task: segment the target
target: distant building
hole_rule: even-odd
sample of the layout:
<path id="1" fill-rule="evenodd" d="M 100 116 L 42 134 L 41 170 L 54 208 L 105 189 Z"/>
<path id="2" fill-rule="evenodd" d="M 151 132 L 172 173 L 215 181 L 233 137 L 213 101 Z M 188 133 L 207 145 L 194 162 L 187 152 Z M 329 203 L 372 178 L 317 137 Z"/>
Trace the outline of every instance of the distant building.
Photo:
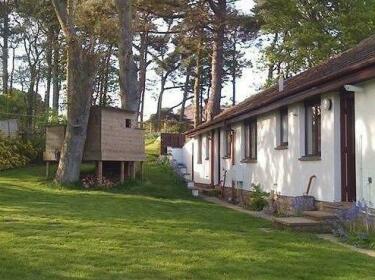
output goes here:
<path id="1" fill-rule="evenodd" d="M 1 136 L 10 137 L 14 137 L 18 136 L 19 130 L 18 120 L 16 119 L 10 119 L 6 120 L 0 120 L 0 134 Z"/>

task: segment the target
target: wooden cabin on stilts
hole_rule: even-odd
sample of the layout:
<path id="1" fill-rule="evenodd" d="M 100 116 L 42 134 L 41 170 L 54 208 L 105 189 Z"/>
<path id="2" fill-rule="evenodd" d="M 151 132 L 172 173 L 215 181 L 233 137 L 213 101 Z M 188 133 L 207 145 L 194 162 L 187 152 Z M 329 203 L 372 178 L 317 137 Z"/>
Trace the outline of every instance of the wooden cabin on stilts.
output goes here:
<path id="1" fill-rule="evenodd" d="M 121 184 L 129 178 L 135 179 L 138 168 L 140 174 L 143 174 L 143 162 L 145 159 L 144 130 L 138 127 L 136 112 L 110 107 L 102 107 L 95 106 L 91 108 L 83 159 L 84 162 L 96 162 L 96 172 L 99 184 L 101 184 L 106 170 L 118 170 Z M 50 126 L 46 128 L 46 149 L 44 153 L 44 159 L 46 162 L 46 172 L 48 177 L 50 162 L 58 162 L 65 135 L 65 126 Z"/>

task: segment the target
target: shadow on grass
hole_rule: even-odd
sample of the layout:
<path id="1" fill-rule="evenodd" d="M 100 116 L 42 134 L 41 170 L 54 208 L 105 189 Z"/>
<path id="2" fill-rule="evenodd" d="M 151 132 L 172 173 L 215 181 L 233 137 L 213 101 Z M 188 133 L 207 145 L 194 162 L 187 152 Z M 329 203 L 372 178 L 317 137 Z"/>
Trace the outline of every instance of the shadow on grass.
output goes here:
<path id="1" fill-rule="evenodd" d="M 37 167 L 8 172 L 0 177 L 0 279 L 314 279 L 373 279 L 374 260 L 320 240 L 311 235 L 274 230 L 267 233 L 260 229 L 272 227 L 269 222 L 261 220 L 192 198 L 190 194 L 169 168 L 151 163 L 146 165 L 144 182 L 134 181 L 109 191 L 87 191 L 80 189 L 55 188 L 47 185 L 43 175 L 43 168 Z"/>

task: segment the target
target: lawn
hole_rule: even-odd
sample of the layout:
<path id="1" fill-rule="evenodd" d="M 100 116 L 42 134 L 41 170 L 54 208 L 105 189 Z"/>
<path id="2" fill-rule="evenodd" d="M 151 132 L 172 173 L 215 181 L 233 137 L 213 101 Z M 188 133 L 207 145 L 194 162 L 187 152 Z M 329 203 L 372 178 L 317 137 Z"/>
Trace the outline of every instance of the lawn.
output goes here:
<path id="1" fill-rule="evenodd" d="M 375 279 L 375 259 L 355 253 L 344 248 L 321 240 L 312 235 L 270 230 L 272 224 L 191 197 L 189 193 L 168 167 L 156 164 L 155 155 L 150 155 L 145 168 L 145 178 L 143 182 L 135 182 L 110 191 L 88 191 L 75 188 L 68 189 L 56 187 L 43 178 L 44 170 L 40 165 L 0 173 L 0 279 L 101 279 L 301 279 Z"/>

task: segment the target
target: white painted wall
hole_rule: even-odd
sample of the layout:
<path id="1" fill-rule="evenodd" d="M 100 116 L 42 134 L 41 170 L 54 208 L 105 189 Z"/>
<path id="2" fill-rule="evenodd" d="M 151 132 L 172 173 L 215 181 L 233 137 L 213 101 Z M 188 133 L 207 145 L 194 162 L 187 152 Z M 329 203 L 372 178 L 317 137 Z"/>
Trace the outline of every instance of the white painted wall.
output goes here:
<path id="1" fill-rule="evenodd" d="M 302 195 L 306 190 L 310 176 L 316 175 L 318 179 L 313 182 L 310 194 L 315 196 L 318 201 L 341 201 L 340 130 L 340 107 L 339 94 L 324 94 L 322 98 L 332 98 L 333 106 L 331 110 L 322 110 L 322 153 L 321 160 L 312 162 L 300 161 L 299 158 L 304 155 L 305 123 L 304 105 L 302 103 L 289 106 L 289 146 L 287 150 L 275 150 L 279 137 L 278 120 L 279 112 L 275 111 L 258 117 L 258 159 L 256 163 L 240 163 L 244 156 L 244 133 L 242 121 L 231 126 L 236 131 L 235 148 L 235 162 L 233 166 L 231 159 L 221 159 L 221 168 L 228 170 L 226 182 L 226 186 L 230 187 L 233 181 L 243 181 L 244 189 L 250 189 L 252 184 L 261 184 L 262 188 L 267 191 L 274 190 L 283 195 L 294 196 Z M 192 143 L 195 145 L 194 182 L 210 184 L 210 162 L 203 159 L 202 165 L 197 163 L 197 139 L 192 139 L 184 146 L 184 161 L 191 162 L 191 149 Z M 225 134 L 222 128 L 221 133 L 221 154 L 223 157 L 225 148 L 224 141 Z M 205 151 L 206 135 L 203 140 L 203 154 Z M 374 123 L 374 134 L 375 132 L 375 121 Z M 186 165 L 192 166 L 190 162 Z"/>
<path id="2" fill-rule="evenodd" d="M 355 93 L 355 109 L 356 143 L 356 167 L 357 189 L 357 200 L 364 200 L 371 203 L 373 208 L 375 205 L 375 109 L 375 80 L 360 85 L 364 91 Z M 369 181 L 370 177 L 373 181 L 372 185 Z"/>

